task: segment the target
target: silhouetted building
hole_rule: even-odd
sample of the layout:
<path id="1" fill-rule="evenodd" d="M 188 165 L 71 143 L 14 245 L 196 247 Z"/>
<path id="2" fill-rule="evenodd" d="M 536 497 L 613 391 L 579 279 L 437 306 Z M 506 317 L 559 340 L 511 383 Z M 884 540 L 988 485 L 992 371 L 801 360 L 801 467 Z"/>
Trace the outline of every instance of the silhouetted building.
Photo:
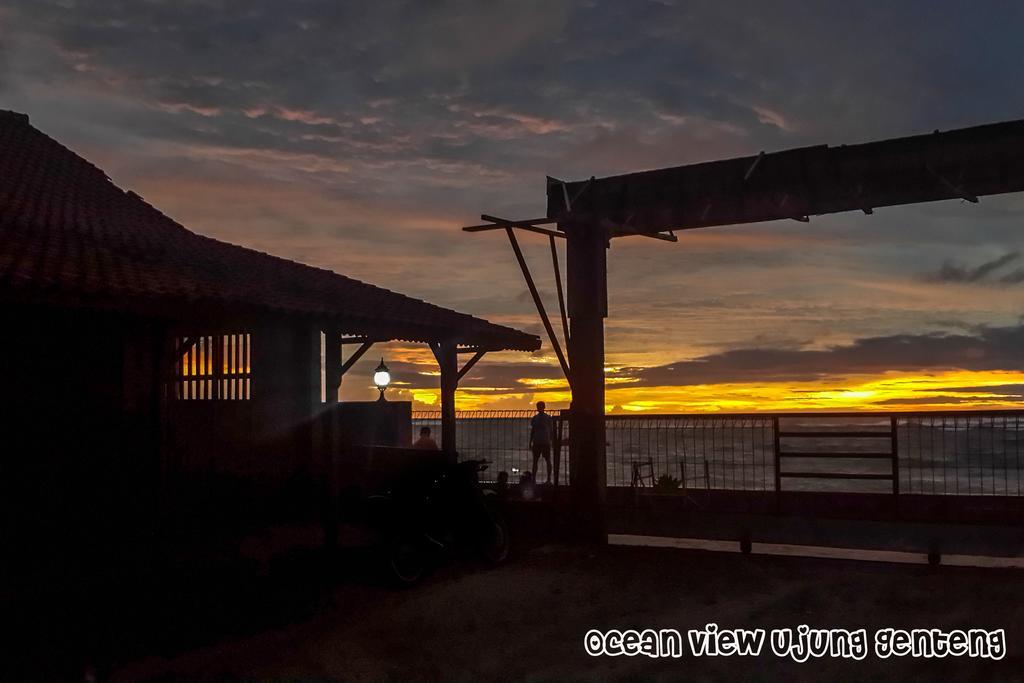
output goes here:
<path id="1" fill-rule="evenodd" d="M 252 523 L 267 515 L 306 513 L 296 502 L 314 500 L 326 460 L 315 417 L 322 412 L 321 379 L 326 378 L 328 402 L 334 401 L 344 368 L 340 357 L 343 342 L 365 351 L 371 343 L 397 339 L 430 344 L 441 365 L 444 407 L 451 429 L 444 439 L 451 450 L 458 353 L 538 349 L 539 338 L 321 269 L 198 235 L 159 212 L 135 194 L 118 189 L 101 170 L 30 125 L 27 115 L 0 111 L 0 299 L 3 303 L 2 463 L 5 539 L 12 551 L 57 562 L 80 550 L 76 562 L 100 559 L 98 553 L 150 537 L 162 519 L 169 527 L 208 531 L 230 521 Z M 321 362 L 321 344 L 326 343 L 326 362 Z"/>

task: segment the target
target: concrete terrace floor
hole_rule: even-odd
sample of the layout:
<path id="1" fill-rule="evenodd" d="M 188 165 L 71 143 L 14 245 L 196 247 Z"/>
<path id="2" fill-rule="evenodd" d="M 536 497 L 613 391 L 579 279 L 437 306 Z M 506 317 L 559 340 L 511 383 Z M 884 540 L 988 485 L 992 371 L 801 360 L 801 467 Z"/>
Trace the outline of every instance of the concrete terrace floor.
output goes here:
<path id="1" fill-rule="evenodd" d="M 114 679 L 281 678 L 364 680 L 858 680 L 1024 680 L 1024 571 L 941 567 L 714 553 L 671 549 L 611 547 L 594 550 L 551 544 L 520 551 L 507 566 L 488 570 L 467 562 L 442 567 L 417 588 L 398 591 L 354 576 L 331 585 L 314 610 L 296 612 L 289 620 L 232 636 L 213 636 L 183 652 L 121 662 L 112 673 Z M 883 627 L 1007 629 L 1007 655 L 1001 662 L 963 658 L 917 659 L 813 660 L 801 665 L 772 655 L 767 646 L 760 657 L 653 659 L 643 657 L 591 658 L 583 652 L 583 636 L 590 628 L 701 628 L 711 621 L 723 627 L 763 628 L 809 626 L 872 630 Z M 204 603 L 194 614 L 176 613 L 174 622 L 201 627 L 212 606 Z"/>

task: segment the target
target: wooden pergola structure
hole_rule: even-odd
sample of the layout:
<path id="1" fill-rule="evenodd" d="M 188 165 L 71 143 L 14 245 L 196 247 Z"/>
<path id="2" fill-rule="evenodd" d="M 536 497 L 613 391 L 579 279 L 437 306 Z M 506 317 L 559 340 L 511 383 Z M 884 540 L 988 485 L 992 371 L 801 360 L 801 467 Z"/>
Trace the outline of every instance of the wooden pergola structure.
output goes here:
<path id="1" fill-rule="evenodd" d="M 839 147 L 823 145 L 604 178 L 570 182 L 547 178 L 547 216 L 529 220 L 506 220 L 484 214 L 485 224 L 463 228 L 470 232 L 505 229 L 573 394 L 570 425 L 571 478 L 573 506 L 582 540 L 606 543 L 604 392 L 604 318 L 608 316 L 606 250 L 615 237 L 641 236 L 675 242 L 674 231 L 777 220 L 809 221 L 811 216 L 858 210 L 870 216 L 876 208 L 951 199 L 976 203 L 983 196 L 1024 190 L 1024 119 L 949 131 Z M 554 239 L 565 238 L 567 257 L 567 314 L 561 306 L 568 354 L 564 357 L 515 237 L 515 230 L 546 234 L 552 247 L 560 305 L 563 299 Z"/>

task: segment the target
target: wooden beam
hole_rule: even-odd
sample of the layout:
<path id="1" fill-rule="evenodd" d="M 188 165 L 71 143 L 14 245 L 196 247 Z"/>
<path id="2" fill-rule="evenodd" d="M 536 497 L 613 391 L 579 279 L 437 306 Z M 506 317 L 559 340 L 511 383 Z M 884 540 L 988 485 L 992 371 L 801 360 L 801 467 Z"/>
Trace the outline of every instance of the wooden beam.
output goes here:
<path id="1" fill-rule="evenodd" d="M 457 377 L 459 382 L 486 353 L 486 351 L 478 351 L 474 356 L 470 358 L 458 372 Z"/>
<path id="2" fill-rule="evenodd" d="M 954 195 L 966 201 L 973 203 L 979 203 L 979 199 L 975 196 L 965 191 L 959 186 L 952 183 L 944 176 L 933 170 L 930 165 L 926 165 L 926 169 Z"/>
<path id="3" fill-rule="evenodd" d="M 387 337 L 378 337 L 357 336 L 353 337 L 340 337 L 338 342 L 342 345 L 351 344 L 376 343 L 389 341 L 393 338 Z"/>
<path id="4" fill-rule="evenodd" d="M 190 352 L 193 347 L 198 343 L 199 337 L 193 336 L 186 336 L 182 338 L 181 343 L 176 345 L 168 366 L 165 371 L 173 377 L 175 376 L 175 369 L 177 365 L 186 354 Z"/>
<path id="5" fill-rule="evenodd" d="M 517 226 L 536 227 L 534 226 L 554 224 L 553 220 L 545 217 L 512 221 L 507 219 L 497 218 L 491 215 L 486 214 L 482 214 L 481 218 L 491 223 L 501 223 L 499 224 L 511 223 Z M 498 227 L 505 227 L 504 224 Z M 488 226 L 477 226 L 480 227 L 490 227 Z"/>
<path id="6" fill-rule="evenodd" d="M 526 228 L 533 227 L 540 225 L 546 225 L 556 222 L 549 218 L 539 218 L 516 221 L 505 219 L 486 214 L 481 214 L 481 220 L 490 221 L 494 223 L 502 224 L 506 226 Z"/>
<path id="7" fill-rule="evenodd" d="M 678 237 L 673 234 L 667 234 L 660 232 L 648 232 L 626 231 L 618 230 L 613 232 L 613 236 L 641 236 L 668 242 L 674 243 L 678 242 Z"/>
<path id="8" fill-rule="evenodd" d="M 549 238 L 558 301 L 564 340 L 567 348 L 569 345 L 570 330 L 567 317 L 566 309 L 557 249 L 554 237 Z"/>
<path id="9" fill-rule="evenodd" d="M 822 145 L 569 183 L 549 181 L 547 216 L 557 220 L 609 226 L 629 225 L 629 231 L 646 233 L 787 219 L 951 199 L 975 202 L 982 196 L 1024 190 L 1024 119 L 955 130 L 852 145 L 831 146 Z M 575 197 L 569 206 L 565 197 Z"/>
<path id="10" fill-rule="evenodd" d="M 564 239 L 564 235 L 556 231 L 541 228 L 537 228 L 518 225 L 494 224 L 490 225 L 468 226 L 461 229 L 466 232 L 481 232 L 497 230 L 501 230 L 510 227 L 524 230 L 535 233 Z"/>
<path id="11" fill-rule="evenodd" d="M 482 352 L 500 352 L 506 350 L 503 346 L 488 346 L 474 345 L 472 346 L 461 346 L 457 348 L 457 353 L 462 354 Z"/>
<path id="12" fill-rule="evenodd" d="M 509 240 L 541 319 L 564 374 L 571 387 L 572 383 L 570 369 L 546 312 L 543 302 L 535 285 L 533 279 L 512 228 L 507 226 L 506 231 Z"/>
<path id="13" fill-rule="evenodd" d="M 553 230 L 537 227 L 537 225 L 551 223 L 554 221 L 545 218 L 522 221 L 511 221 L 491 216 L 485 214 L 480 217 L 484 220 L 491 222 L 483 225 L 468 226 L 461 229 L 466 232 L 480 232 L 496 230 L 508 228 L 514 228 L 545 235 L 564 239 L 565 235 L 557 230 Z"/>
<path id="14" fill-rule="evenodd" d="M 339 377 L 343 377 L 350 368 L 373 346 L 374 342 L 372 340 L 364 343 L 341 365 Z"/>

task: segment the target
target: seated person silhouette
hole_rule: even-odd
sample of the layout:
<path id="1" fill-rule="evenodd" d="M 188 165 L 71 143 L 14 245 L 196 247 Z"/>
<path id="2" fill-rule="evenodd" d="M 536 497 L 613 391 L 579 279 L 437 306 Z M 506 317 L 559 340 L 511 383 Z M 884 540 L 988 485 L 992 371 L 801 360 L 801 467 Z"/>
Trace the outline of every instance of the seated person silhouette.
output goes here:
<path id="1" fill-rule="evenodd" d="M 498 473 L 495 487 L 495 491 L 499 497 L 505 497 L 508 492 L 508 484 L 509 476 L 507 471 L 502 470 Z"/>
<path id="2" fill-rule="evenodd" d="M 439 450 L 439 447 L 435 440 L 431 437 L 431 429 L 425 426 L 420 429 L 420 436 L 418 440 L 413 443 L 413 448 L 425 450 Z"/>
<path id="3" fill-rule="evenodd" d="M 532 500 L 536 498 L 535 482 L 533 473 L 530 471 L 526 471 L 520 476 L 519 483 L 519 491 L 520 497 L 524 500 Z"/>

